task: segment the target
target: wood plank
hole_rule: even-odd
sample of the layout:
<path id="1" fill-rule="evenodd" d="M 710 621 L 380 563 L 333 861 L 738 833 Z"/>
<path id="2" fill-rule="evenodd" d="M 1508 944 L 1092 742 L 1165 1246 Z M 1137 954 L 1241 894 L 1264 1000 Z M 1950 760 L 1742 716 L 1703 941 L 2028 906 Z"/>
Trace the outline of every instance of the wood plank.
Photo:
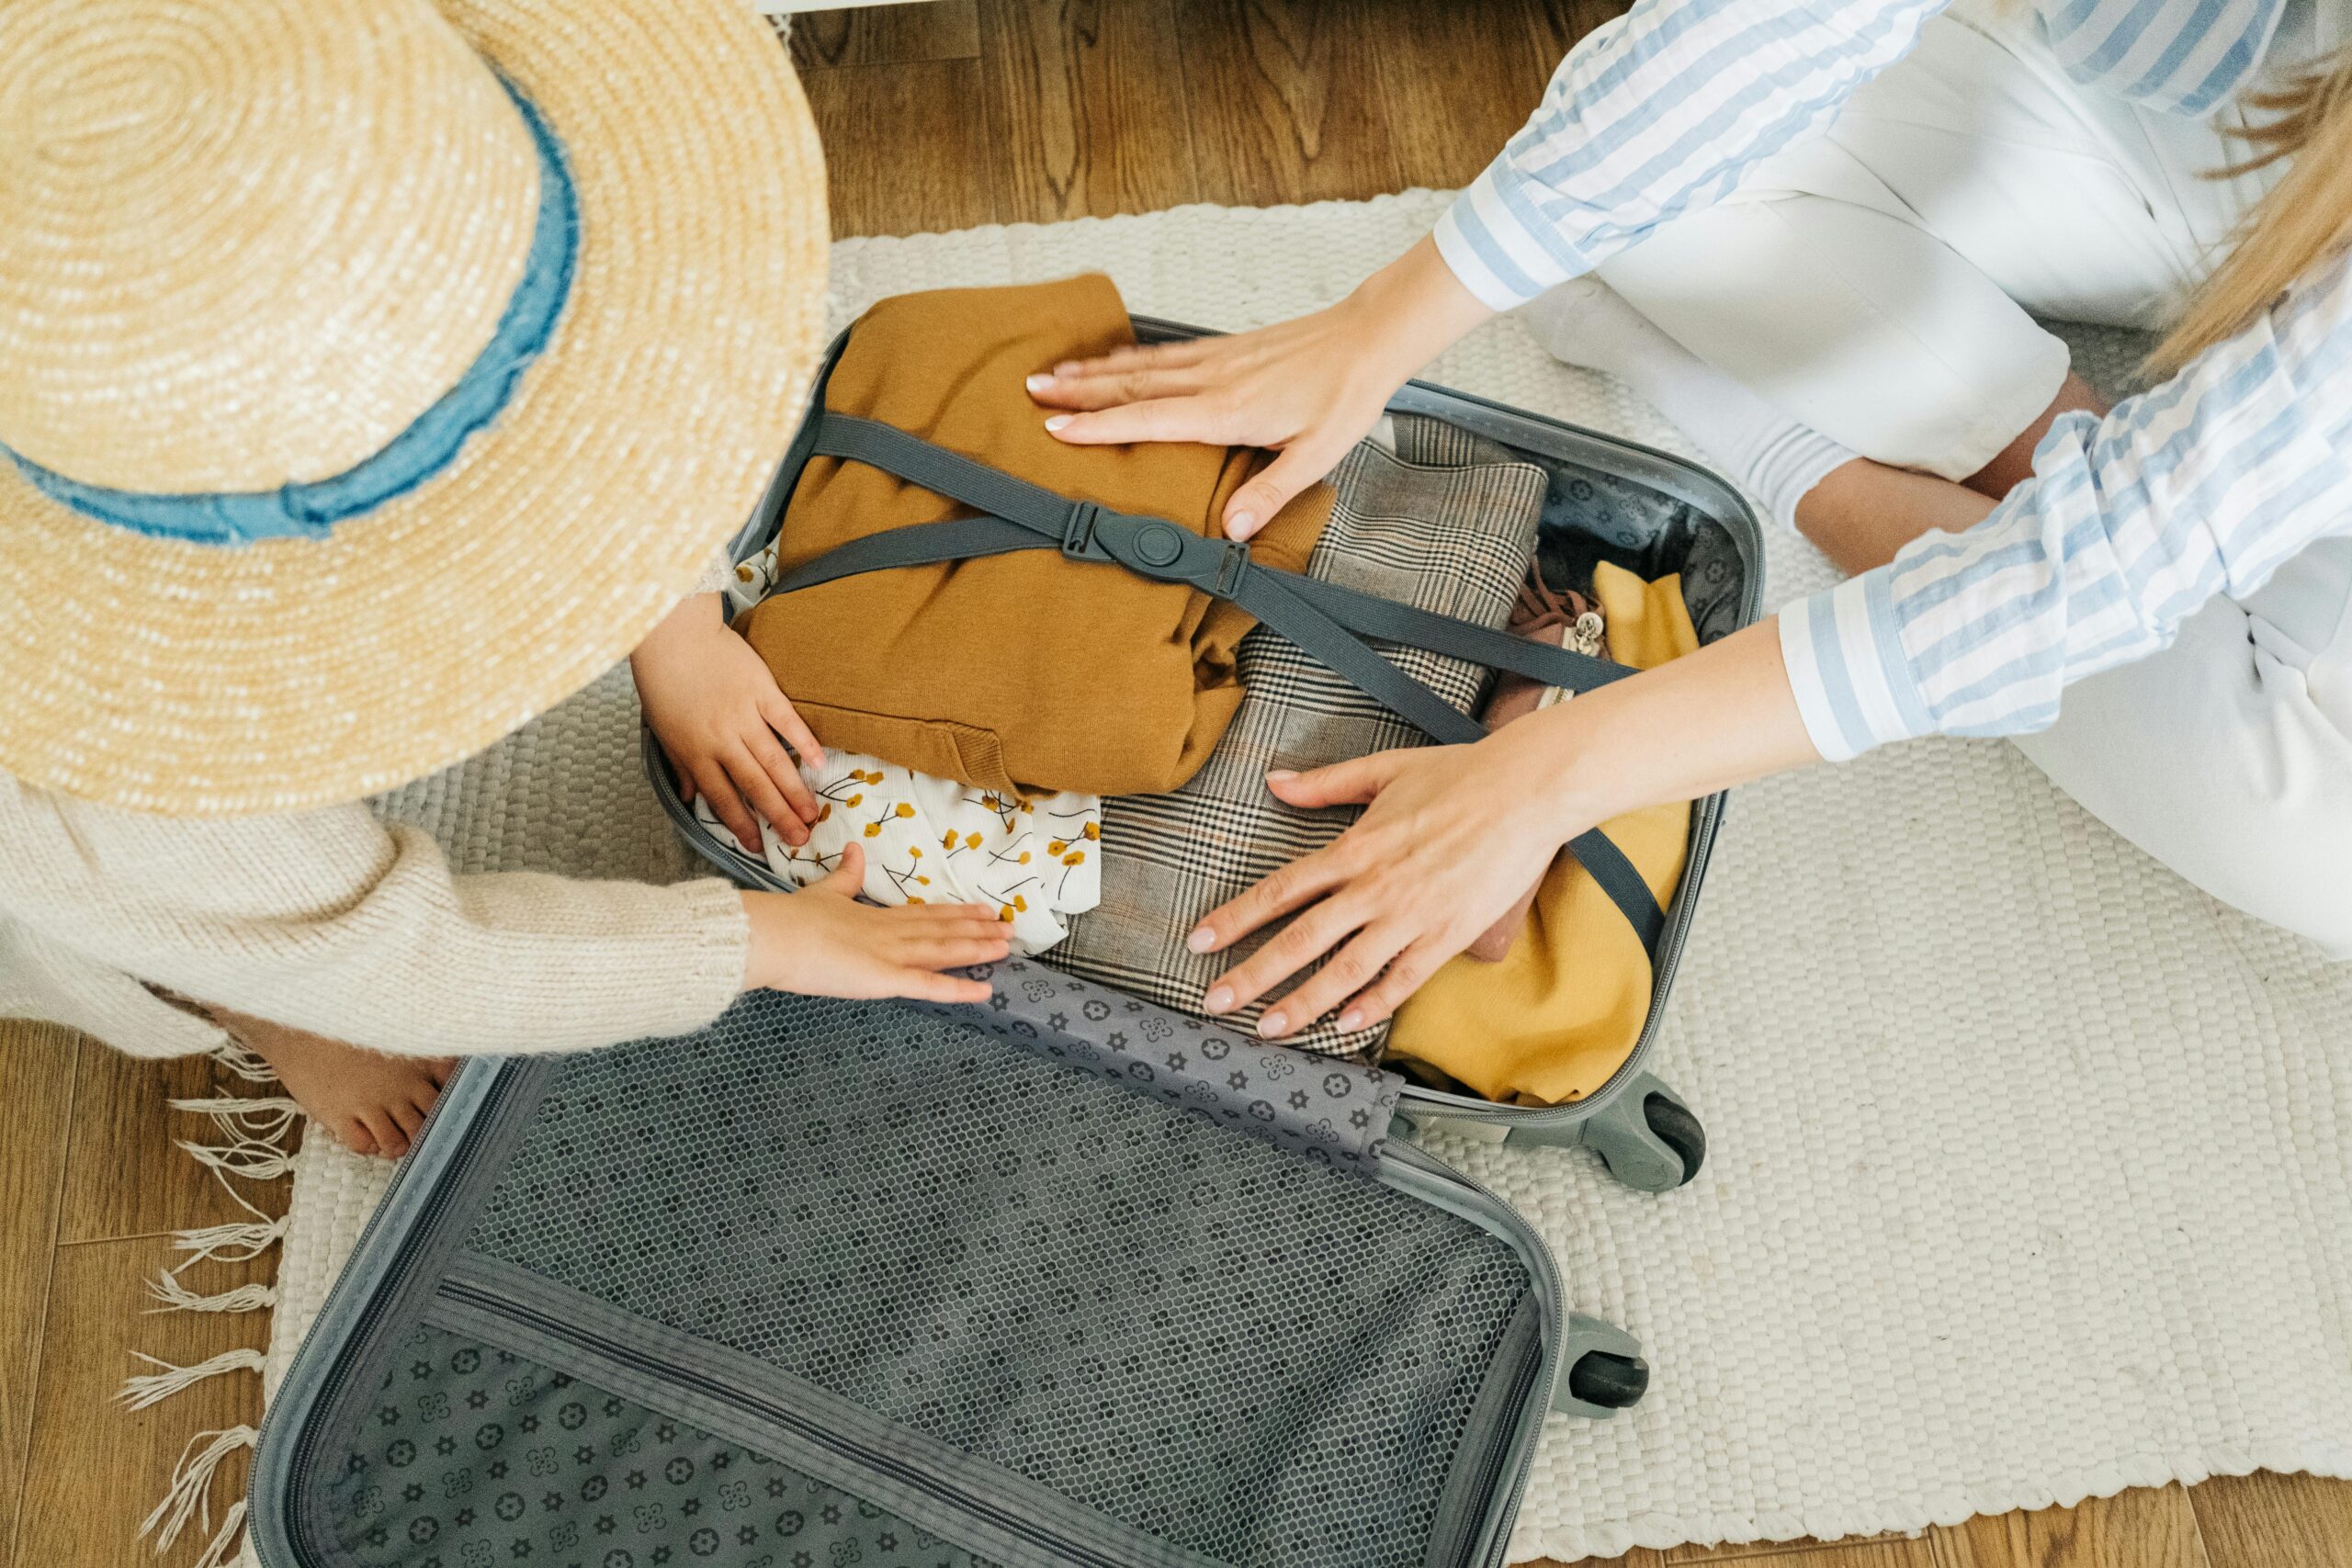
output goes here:
<path id="1" fill-rule="evenodd" d="M 9 1133 L 0 1143 L 0 1564 L 8 1562 L 30 1436 L 53 1251 L 64 1182 L 76 1056 L 83 1043 L 74 1032 L 55 1025 L 0 1021 L 0 1105 L 5 1105 Z"/>
<path id="2" fill-rule="evenodd" d="M 1938 1568 L 1930 1542 L 1924 1538 L 1909 1539 L 1898 1537 L 1817 1545 L 1758 1561 L 1772 1562 L 1775 1568 Z"/>
<path id="3" fill-rule="evenodd" d="M 1555 23 L 1536 0 L 1489 0 L 1472 18 L 1453 7 L 1398 0 L 1372 0 L 1375 24 L 1368 32 L 1401 186 L 1454 188 L 1474 179 L 1524 124 L 1566 48 L 1551 43 Z"/>
<path id="4" fill-rule="evenodd" d="M 1941 1568 L 2211 1568 L 2188 1491 L 2174 1483 L 2161 1488 L 2137 1488 L 2106 1498 L 2088 1499 L 2075 1507 L 1984 1516 L 1930 1532 Z"/>
<path id="5" fill-rule="evenodd" d="M 1532 0 L 1532 25 L 1533 47 L 1555 66 L 1567 51 L 1593 29 L 1630 9 L 1630 0 Z"/>
<path id="6" fill-rule="evenodd" d="M 1572 1564 L 1559 1562 L 1554 1560 L 1535 1560 L 1521 1565 L 1521 1568 L 1661 1568 L 1663 1560 L 1654 1549 L 1636 1548 L 1623 1555 L 1608 1559 L 1588 1558 Z"/>
<path id="7" fill-rule="evenodd" d="M 803 73 L 842 67 L 975 58 L 980 51 L 978 0 L 930 0 L 926 3 L 876 6 L 805 14 L 792 17 L 788 30 L 789 49 L 796 66 Z"/>
<path id="8" fill-rule="evenodd" d="M 832 227 L 835 236 L 939 231 L 984 224 L 994 220 L 993 170 L 978 63 L 975 59 L 853 67 L 808 73 L 802 81 L 827 156 Z"/>
<path id="9" fill-rule="evenodd" d="M 175 1139 L 213 1144 L 221 1141 L 210 1121 L 168 1109 L 168 1099 L 271 1092 L 225 1075 L 210 1058 L 139 1059 L 93 1043 L 80 1052 L 60 1240 L 71 1243 L 139 1235 L 250 1219 L 214 1176 L 175 1146 Z M 246 1200 L 272 1215 L 284 1213 L 289 1181 L 239 1181 L 238 1190 Z"/>
<path id="10" fill-rule="evenodd" d="M 2352 1568 L 2352 1481 L 2264 1472 L 2242 1477 L 2210 1479 L 2188 1493 L 2212 1568 Z"/>
<path id="11" fill-rule="evenodd" d="M 1193 107 L 1193 151 L 1203 198 L 1223 204 L 1257 206 L 1364 197 L 1399 188 L 1398 168 L 1369 45 L 1365 0 L 1174 0 L 1186 98 Z"/>
<path id="12" fill-rule="evenodd" d="M 17 1544 L 17 1562 L 50 1568 L 113 1568 L 141 1562 L 171 1568 L 192 1562 L 206 1544 L 201 1534 L 187 1533 L 161 1558 L 135 1536 L 140 1521 L 164 1494 L 185 1445 L 195 1433 L 256 1422 L 261 1409 L 259 1378 L 238 1371 L 195 1385 L 147 1411 L 132 1413 L 112 1402 L 126 1375 L 145 1369 L 131 1359 L 134 1349 L 185 1366 L 241 1345 L 260 1348 L 267 1335 L 267 1314 L 147 1314 L 143 1280 L 171 1260 L 165 1239 L 147 1236 L 58 1247 L 45 1324 L 43 1356 Z M 213 1518 L 243 1494 L 247 1461 L 242 1454 L 226 1462 L 213 1483 Z M 205 1280 L 223 1289 L 269 1274 L 275 1256 L 250 1266 L 212 1266 Z"/>
<path id="13" fill-rule="evenodd" d="M 1177 63 L 1182 51 L 1167 0 L 989 0 L 983 19 L 984 69 L 995 142 L 999 220 L 1039 222 L 1159 209 L 1200 198 L 1192 148 L 1191 116 Z"/>

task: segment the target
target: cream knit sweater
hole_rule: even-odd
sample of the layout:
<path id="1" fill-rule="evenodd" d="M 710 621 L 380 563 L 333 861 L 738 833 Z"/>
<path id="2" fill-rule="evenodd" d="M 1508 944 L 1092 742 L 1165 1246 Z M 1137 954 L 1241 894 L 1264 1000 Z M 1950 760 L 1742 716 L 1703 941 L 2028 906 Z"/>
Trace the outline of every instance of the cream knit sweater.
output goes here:
<path id="1" fill-rule="evenodd" d="M 142 981 L 229 1009 L 385 1051 L 431 1055 L 509 1054 L 588 1047 L 699 1028 L 729 1005 L 742 982 L 749 930 L 737 892 L 717 878 L 666 886 L 574 880 L 527 872 L 455 876 L 432 839 L 412 828 L 386 828 L 360 803 L 264 818 L 180 819 L 131 813 L 50 794 L 0 774 L 0 1013 L 71 1023 L 135 1055 L 174 1055 L 216 1048 L 225 1038 L 216 1027 L 160 999 Z"/>

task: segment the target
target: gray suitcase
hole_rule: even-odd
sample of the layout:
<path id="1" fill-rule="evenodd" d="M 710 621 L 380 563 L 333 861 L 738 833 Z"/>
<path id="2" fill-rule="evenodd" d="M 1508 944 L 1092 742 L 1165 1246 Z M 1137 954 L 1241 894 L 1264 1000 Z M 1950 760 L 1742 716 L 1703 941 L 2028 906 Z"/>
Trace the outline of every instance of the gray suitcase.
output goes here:
<path id="1" fill-rule="evenodd" d="M 1565 1311 L 1554 1261 L 1517 1213 L 1403 1136 L 1402 1122 L 1446 1121 L 1522 1141 L 1591 1145 L 1637 1186 L 1671 1187 L 1696 1167 L 1696 1124 L 1643 1067 L 1649 1031 L 1603 1095 L 1556 1111 L 1508 1108 L 1420 1089 L 1386 1072 L 1271 1045 L 1023 960 L 995 966 L 989 1005 L 950 1009 L 754 994 L 705 1031 L 573 1057 L 471 1060 L 447 1089 L 269 1408 L 251 1486 L 254 1546 L 266 1568 L 653 1568 L 1008 1564 L 1010 1568 L 1456 1568 L 1500 1564 L 1545 1413 L 1602 1417 L 1641 1397 L 1648 1370 L 1622 1329 Z M 1545 464 L 1569 488 L 1599 473 L 1656 499 L 1651 520 L 1589 547 L 1654 572 L 1681 565 L 1702 529 L 1718 534 L 1712 636 L 1756 614 L 1755 525 L 1729 491 L 1675 459 L 1418 384 L 1396 405 L 1463 423 Z M 1694 813 L 1690 860 L 1657 951 L 1661 1004 L 1722 807 L 1719 798 Z M 729 872 L 762 884 L 766 870 L 740 855 Z"/>
<path id="2" fill-rule="evenodd" d="M 1755 622 L 1762 596 L 1761 542 L 1753 513 L 1732 488 L 1705 470 L 1664 452 L 1416 380 L 1390 401 L 1392 414 L 1437 419 L 1546 470 L 1553 478 L 1543 526 L 1547 544 L 1575 563 L 1607 558 L 1648 579 L 1679 571 L 1702 643 Z M 1692 1110 L 1645 1066 L 1679 960 L 1724 807 L 1724 794 L 1700 801 L 1692 812 L 1684 874 L 1652 943 L 1653 997 L 1642 1034 L 1615 1073 L 1595 1092 L 1574 1103 L 1545 1107 L 1505 1105 L 1408 1081 L 1403 1085 L 1403 1111 L 1413 1122 L 1442 1123 L 1473 1137 L 1519 1145 L 1589 1146 L 1620 1181 L 1645 1191 L 1668 1190 L 1694 1178 L 1705 1158 L 1705 1132 Z M 645 739 L 648 773 L 657 795 L 689 845 L 728 876 L 749 887 L 788 887 L 763 862 L 697 826 L 649 732 Z M 740 561 L 760 551 L 774 537 L 800 470 L 813 453 L 813 422 L 807 423 L 732 552 Z M 1163 342 L 1199 335 L 1198 330 L 1139 316 L 1133 321 L 1139 342 Z M 846 333 L 832 345 L 825 374 L 848 341 Z M 822 403 L 822 373 L 812 403 Z"/>

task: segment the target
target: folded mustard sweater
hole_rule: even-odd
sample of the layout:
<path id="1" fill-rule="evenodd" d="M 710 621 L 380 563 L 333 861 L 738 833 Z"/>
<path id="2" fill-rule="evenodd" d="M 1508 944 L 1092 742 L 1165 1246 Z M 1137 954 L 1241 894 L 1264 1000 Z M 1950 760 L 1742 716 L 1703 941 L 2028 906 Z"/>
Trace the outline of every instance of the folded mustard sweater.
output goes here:
<path id="1" fill-rule="evenodd" d="M 740 625 L 821 743 L 998 792 L 1159 793 L 1179 787 L 1204 761 L 1240 702 L 1234 649 L 1253 622 L 1244 612 L 1181 583 L 1152 582 L 1114 565 L 1070 563 L 1050 547 L 961 562 L 875 571 L 763 601 Z M 1070 498 L 1164 519 L 1215 537 L 1227 500 L 1270 457 L 1253 448 L 1163 443 L 1105 446 L 1068 445 L 1049 434 L 1023 378 L 1065 359 L 1100 355 L 1135 341 L 1125 310 L 1109 279 L 1091 275 L 1044 285 L 928 291 L 884 299 L 857 321 L 823 389 L 826 409 L 886 423 Z M 783 521 L 778 564 L 787 571 L 842 544 L 874 533 L 968 514 L 968 509 L 860 463 L 817 457 L 801 473 Z M 1329 515 L 1330 491 L 1318 483 L 1287 504 L 1250 543 L 1257 560 L 1291 570 L 1303 570 Z"/>

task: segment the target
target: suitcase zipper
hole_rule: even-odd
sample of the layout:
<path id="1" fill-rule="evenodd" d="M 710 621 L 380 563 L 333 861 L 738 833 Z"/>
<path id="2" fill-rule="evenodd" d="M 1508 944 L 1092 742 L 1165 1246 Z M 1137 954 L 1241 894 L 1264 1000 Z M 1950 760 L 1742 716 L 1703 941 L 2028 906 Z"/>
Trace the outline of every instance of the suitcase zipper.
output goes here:
<path id="1" fill-rule="evenodd" d="M 1544 1307 L 1554 1382 L 1566 1372 L 1556 1362 L 1566 1316 L 1557 1269 L 1548 1246 L 1518 1212 L 1484 1185 L 1402 1137 L 1392 1138 L 1385 1156 L 1426 1176 L 1451 1184 L 1479 1200 L 1482 1215 L 1512 1238 L 1528 1261 L 1531 1279 Z M 1538 1447 L 1541 1427 L 1552 1406 L 1549 1388 L 1528 1408 L 1545 1359 L 1539 1355 L 1523 1374 L 1519 1398 L 1529 1429 L 1518 1445 L 1520 1455 L 1504 1506 L 1495 1523 L 1492 1547 L 1486 1560 L 1490 1568 L 1501 1568 Z M 1508 1449 L 1498 1445 L 1482 1463 L 1482 1482 L 1500 1472 Z"/>
<path id="2" fill-rule="evenodd" d="M 921 1468 L 845 1438 L 780 1404 L 752 1395 L 663 1358 L 647 1355 L 623 1343 L 554 1316 L 535 1311 L 458 1280 L 444 1280 L 436 1292 L 442 1298 L 528 1327 L 644 1373 L 669 1385 L 687 1388 L 705 1399 L 737 1409 L 757 1420 L 785 1429 L 864 1470 L 880 1473 L 1066 1561 L 1093 1568 L 1131 1568 L 1128 1560 L 1106 1554 L 993 1504 Z"/>
<path id="3" fill-rule="evenodd" d="M 510 1063 L 483 1059 L 482 1068 L 498 1076 L 460 1127 L 450 1156 L 435 1174 L 469 1169 L 476 1146 L 495 1130 L 498 1111 L 507 1100 L 514 1080 Z M 435 1235 L 439 1217 L 449 1204 L 451 1189 L 463 1182 L 432 1180 L 413 1219 L 401 1230 L 382 1279 L 397 1281 L 406 1275 L 409 1258 L 423 1239 Z M 337 1398 L 355 1349 L 371 1347 L 378 1324 L 398 1292 L 379 1288 L 365 1292 L 353 1314 L 350 1328 L 344 1333 L 329 1384 Z M 330 1424 L 308 1417 L 300 1423 L 287 1466 L 289 1497 L 303 1495 L 315 1461 L 320 1431 Z M 362 1228 L 350 1256 L 366 1258 L 368 1246 L 392 1209 L 399 1186 L 419 1168 L 409 1161 Z M 293 1361 L 297 1366 L 312 1351 L 313 1342 L 334 1314 L 323 1308 L 305 1333 Z M 299 1549 L 309 1545 L 306 1512 L 298 1506 L 287 1522 Z M 455 1080 L 442 1092 L 446 1102 L 458 1088 Z M 341 1292 L 341 1281 L 328 1301 L 329 1310 Z"/>

